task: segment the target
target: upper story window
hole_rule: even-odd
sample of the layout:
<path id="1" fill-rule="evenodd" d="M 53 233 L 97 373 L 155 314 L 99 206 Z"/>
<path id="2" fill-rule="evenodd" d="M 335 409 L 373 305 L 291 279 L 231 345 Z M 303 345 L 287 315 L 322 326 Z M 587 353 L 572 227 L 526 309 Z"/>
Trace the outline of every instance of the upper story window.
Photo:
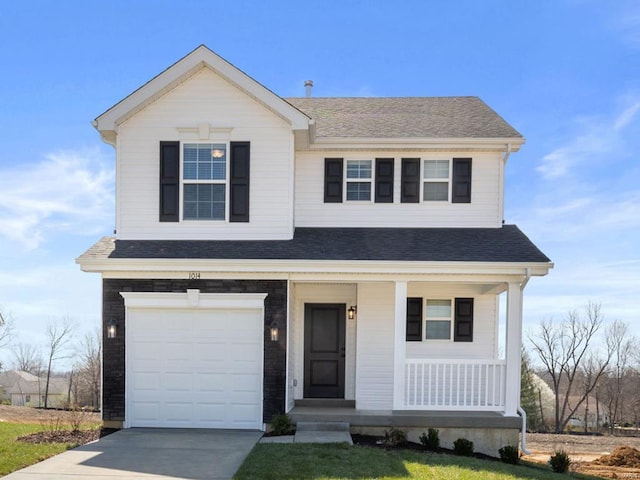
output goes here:
<path id="1" fill-rule="evenodd" d="M 371 201 L 372 160 L 347 160 L 346 177 L 346 197 L 347 201 Z"/>
<path id="2" fill-rule="evenodd" d="M 226 220 L 227 169 L 227 151 L 226 144 L 183 144 L 183 220 Z"/>
<path id="3" fill-rule="evenodd" d="M 430 339 L 449 340 L 451 337 L 452 315 L 452 303 L 450 299 L 426 299 L 426 306 L 425 339 Z"/>
<path id="4" fill-rule="evenodd" d="M 449 201 L 450 169 L 449 160 L 424 160 L 423 165 L 423 201 Z"/>

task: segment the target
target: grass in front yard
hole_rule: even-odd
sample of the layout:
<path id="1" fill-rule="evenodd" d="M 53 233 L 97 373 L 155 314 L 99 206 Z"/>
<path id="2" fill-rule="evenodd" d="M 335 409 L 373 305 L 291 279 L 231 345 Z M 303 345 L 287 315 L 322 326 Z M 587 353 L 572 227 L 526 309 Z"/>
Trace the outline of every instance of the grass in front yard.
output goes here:
<path id="1" fill-rule="evenodd" d="M 8 423 L 0 422 L 0 477 L 19 469 L 38 462 L 76 446 L 72 444 L 34 444 L 15 441 L 18 437 L 32 433 L 39 432 L 47 429 L 47 425 Z"/>
<path id="2" fill-rule="evenodd" d="M 427 479 L 439 480 L 557 480 L 561 477 L 547 469 L 527 466 L 508 465 L 503 463 L 449 455 L 401 450 L 387 451 L 380 449 L 342 444 L 258 444 L 253 450 L 234 477 L 237 480 L 302 480 L 306 479 L 321 480 L 362 480 L 366 479 L 387 480 Z M 581 478 L 594 478 L 581 475 L 575 476 Z"/>

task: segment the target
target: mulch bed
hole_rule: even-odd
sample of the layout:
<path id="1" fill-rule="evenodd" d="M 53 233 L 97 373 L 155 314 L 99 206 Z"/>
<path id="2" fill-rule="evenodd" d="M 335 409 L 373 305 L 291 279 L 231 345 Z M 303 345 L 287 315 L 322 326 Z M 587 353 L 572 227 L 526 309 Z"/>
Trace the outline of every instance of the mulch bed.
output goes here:
<path id="1" fill-rule="evenodd" d="M 435 450 L 430 449 L 421 444 L 406 441 L 394 446 L 386 445 L 382 442 L 382 438 L 369 435 L 351 434 L 354 445 L 363 446 L 373 448 L 378 448 L 386 450 L 409 450 L 427 453 L 437 453 L 451 455 L 457 455 L 453 450 L 442 448 Z M 499 461 L 501 459 L 477 452 L 474 452 L 472 457 L 485 460 Z"/>
<path id="2" fill-rule="evenodd" d="M 101 429 L 95 429 L 74 431 L 68 430 L 47 430 L 26 435 L 17 438 L 17 441 L 28 443 L 37 444 L 66 443 L 76 445 L 82 445 L 98 439 L 118 430 L 103 428 Z"/>

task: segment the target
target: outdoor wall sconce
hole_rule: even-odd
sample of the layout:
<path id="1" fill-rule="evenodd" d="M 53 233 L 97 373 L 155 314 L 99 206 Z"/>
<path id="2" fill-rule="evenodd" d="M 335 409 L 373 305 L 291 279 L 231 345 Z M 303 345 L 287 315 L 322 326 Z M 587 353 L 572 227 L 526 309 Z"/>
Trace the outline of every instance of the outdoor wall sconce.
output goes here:
<path id="1" fill-rule="evenodd" d="M 277 322 L 278 321 L 273 321 L 270 326 L 270 333 L 271 341 L 273 342 L 277 342 L 279 338 L 279 326 Z"/>
<path id="2" fill-rule="evenodd" d="M 113 318 L 112 318 L 107 321 L 107 338 L 111 339 L 116 338 L 117 334 L 117 321 Z"/>
<path id="3" fill-rule="evenodd" d="M 349 320 L 353 320 L 355 318 L 357 311 L 357 307 L 352 305 L 348 310 L 348 318 Z"/>

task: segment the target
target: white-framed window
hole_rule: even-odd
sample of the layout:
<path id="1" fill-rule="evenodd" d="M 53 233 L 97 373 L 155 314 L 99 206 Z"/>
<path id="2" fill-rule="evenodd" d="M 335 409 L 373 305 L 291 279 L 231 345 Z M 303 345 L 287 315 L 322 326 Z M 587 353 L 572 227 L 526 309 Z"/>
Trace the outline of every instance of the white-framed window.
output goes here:
<path id="1" fill-rule="evenodd" d="M 453 303 L 451 299 L 427 299 L 425 311 L 425 340 L 450 340 L 453 321 L 453 310 L 452 305 Z"/>
<path id="2" fill-rule="evenodd" d="M 227 145 L 222 143 L 183 143 L 182 173 L 183 203 L 183 220 L 226 220 L 228 166 L 227 168 Z"/>
<path id="3" fill-rule="evenodd" d="M 450 160 L 423 160 L 423 201 L 449 201 L 449 195 L 451 178 L 451 171 Z"/>
<path id="4" fill-rule="evenodd" d="M 372 160 L 347 160 L 346 177 L 346 201 L 371 201 L 372 189 Z"/>

